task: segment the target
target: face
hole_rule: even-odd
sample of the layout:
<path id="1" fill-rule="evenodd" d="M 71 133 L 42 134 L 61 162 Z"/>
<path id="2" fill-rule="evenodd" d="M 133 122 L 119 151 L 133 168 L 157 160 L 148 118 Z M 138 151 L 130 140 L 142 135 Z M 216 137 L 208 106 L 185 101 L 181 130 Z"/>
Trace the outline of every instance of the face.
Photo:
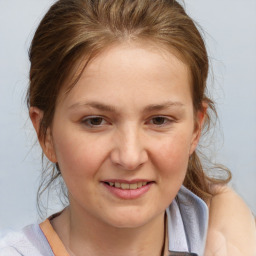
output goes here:
<path id="1" fill-rule="evenodd" d="M 137 45 L 129 43 L 114 46 L 106 50 L 88 64 L 76 86 L 66 95 L 61 93 L 56 109 L 52 125 L 48 134 L 48 138 L 43 146 L 44 151 L 50 160 L 58 163 L 69 192 L 70 206 L 71 211 L 78 212 L 114 227 L 137 227 L 148 223 L 162 214 L 175 197 L 183 182 L 186 173 L 189 156 L 195 149 L 199 136 L 199 131 L 196 127 L 192 101 L 189 70 L 185 64 L 172 54 L 164 49 L 160 50 L 151 45 Z"/>

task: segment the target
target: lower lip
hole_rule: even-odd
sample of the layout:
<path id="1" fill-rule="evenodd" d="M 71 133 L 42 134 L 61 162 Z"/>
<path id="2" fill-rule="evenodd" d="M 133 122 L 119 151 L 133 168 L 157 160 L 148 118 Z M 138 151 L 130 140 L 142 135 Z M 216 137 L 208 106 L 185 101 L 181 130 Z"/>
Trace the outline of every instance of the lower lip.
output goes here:
<path id="1" fill-rule="evenodd" d="M 146 185 L 136 189 L 124 189 L 113 187 L 104 183 L 103 184 L 108 190 L 109 191 L 116 196 L 122 199 L 126 199 L 127 200 L 132 199 L 136 199 L 140 197 L 146 193 L 150 188 L 153 183 L 149 183 Z"/>

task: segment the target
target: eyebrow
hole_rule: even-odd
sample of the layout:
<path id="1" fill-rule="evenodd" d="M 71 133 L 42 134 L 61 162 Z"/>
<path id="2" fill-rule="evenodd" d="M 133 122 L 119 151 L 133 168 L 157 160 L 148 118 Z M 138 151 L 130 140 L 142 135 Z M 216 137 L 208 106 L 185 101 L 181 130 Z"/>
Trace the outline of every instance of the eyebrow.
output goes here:
<path id="1" fill-rule="evenodd" d="M 173 102 L 174 101 L 167 101 L 169 102 L 165 102 L 160 104 L 156 104 L 148 105 L 144 110 L 144 112 L 149 112 L 163 110 L 170 108 L 177 107 L 181 107 L 181 108 L 185 106 L 183 103 L 177 101 Z"/>
<path id="2" fill-rule="evenodd" d="M 89 102 L 85 103 L 81 102 L 77 102 L 79 103 L 76 103 L 70 106 L 68 109 L 71 109 L 79 107 L 89 107 L 104 111 L 109 112 L 117 112 L 115 107 L 110 105 L 102 104 L 104 103 L 94 102 Z"/>
<path id="3" fill-rule="evenodd" d="M 87 103 L 79 102 L 74 104 L 67 108 L 70 109 L 81 107 L 89 107 L 97 109 L 102 111 L 109 112 L 117 113 L 118 112 L 115 106 L 113 106 L 105 104 L 98 102 L 94 102 L 88 102 Z M 184 104 L 180 102 L 176 101 L 169 101 L 159 104 L 153 104 L 146 106 L 143 110 L 143 112 L 147 113 L 148 112 L 163 110 L 170 108 L 177 107 L 184 107 Z"/>

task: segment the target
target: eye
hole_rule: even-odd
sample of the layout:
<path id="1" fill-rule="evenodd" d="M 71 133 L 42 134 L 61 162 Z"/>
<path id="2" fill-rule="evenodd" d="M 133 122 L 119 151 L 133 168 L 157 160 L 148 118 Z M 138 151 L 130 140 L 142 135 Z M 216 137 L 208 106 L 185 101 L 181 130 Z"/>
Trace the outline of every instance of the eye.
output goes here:
<path id="1" fill-rule="evenodd" d="M 152 124 L 157 125 L 161 125 L 165 124 L 167 120 L 165 119 L 167 118 L 163 117 L 159 116 L 160 117 L 156 117 L 152 118 Z"/>
<path id="2" fill-rule="evenodd" d="M 83 124 L 89 127 L 93 127 L 91 128 L 97 127 L 101 127 L 109 123 L 102 117 L 100 116 L 91 116 L 84 118 L 82 121 Z"/>
<path id="3" fill-rule="evenodd" d="M 174 121 L 171 118 L 163 116 L 156 116 L 152 117 L 149 121 L 149 124 L 156 126 L 164 126 L 172 123 Z"/>

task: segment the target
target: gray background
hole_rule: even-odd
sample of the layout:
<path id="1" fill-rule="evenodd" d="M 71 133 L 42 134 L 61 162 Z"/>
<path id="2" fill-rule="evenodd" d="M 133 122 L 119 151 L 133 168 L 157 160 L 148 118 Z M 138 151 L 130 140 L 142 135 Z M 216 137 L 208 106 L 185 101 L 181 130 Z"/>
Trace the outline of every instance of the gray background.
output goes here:
<path id="1" fill-rule="evenodd" d="M 243 198 L 256 214 L 256 77 L 256 0 L 185 0 L 187 12 L 201 25 L 204 30 L 212 65 L 214 76 L 210 76 L 209 82 L 212 92 L 217 103 L 220 120 L 220 124 L 216 131 L 215 143 L 212 149 L 212 158 L 226 165 L 232 170 L 233 178 L 231 185 Z M 19 228 L 27 224 L 39 220 L 36 209 L 36 192 L 40 175 L 40 167 L 41 163 L 39 146 L 35 144 L 35 135 L 29 120 L 25 104 L 25 97 L 28 80 L 29 64 L 27 54 L 30 42 L 35 29 L 41 18 L 54 0 L 0 0 L 0 118 L 0 226 L 0 230 Z M 52 212 L 57 209 L 53 207 Z"/>

